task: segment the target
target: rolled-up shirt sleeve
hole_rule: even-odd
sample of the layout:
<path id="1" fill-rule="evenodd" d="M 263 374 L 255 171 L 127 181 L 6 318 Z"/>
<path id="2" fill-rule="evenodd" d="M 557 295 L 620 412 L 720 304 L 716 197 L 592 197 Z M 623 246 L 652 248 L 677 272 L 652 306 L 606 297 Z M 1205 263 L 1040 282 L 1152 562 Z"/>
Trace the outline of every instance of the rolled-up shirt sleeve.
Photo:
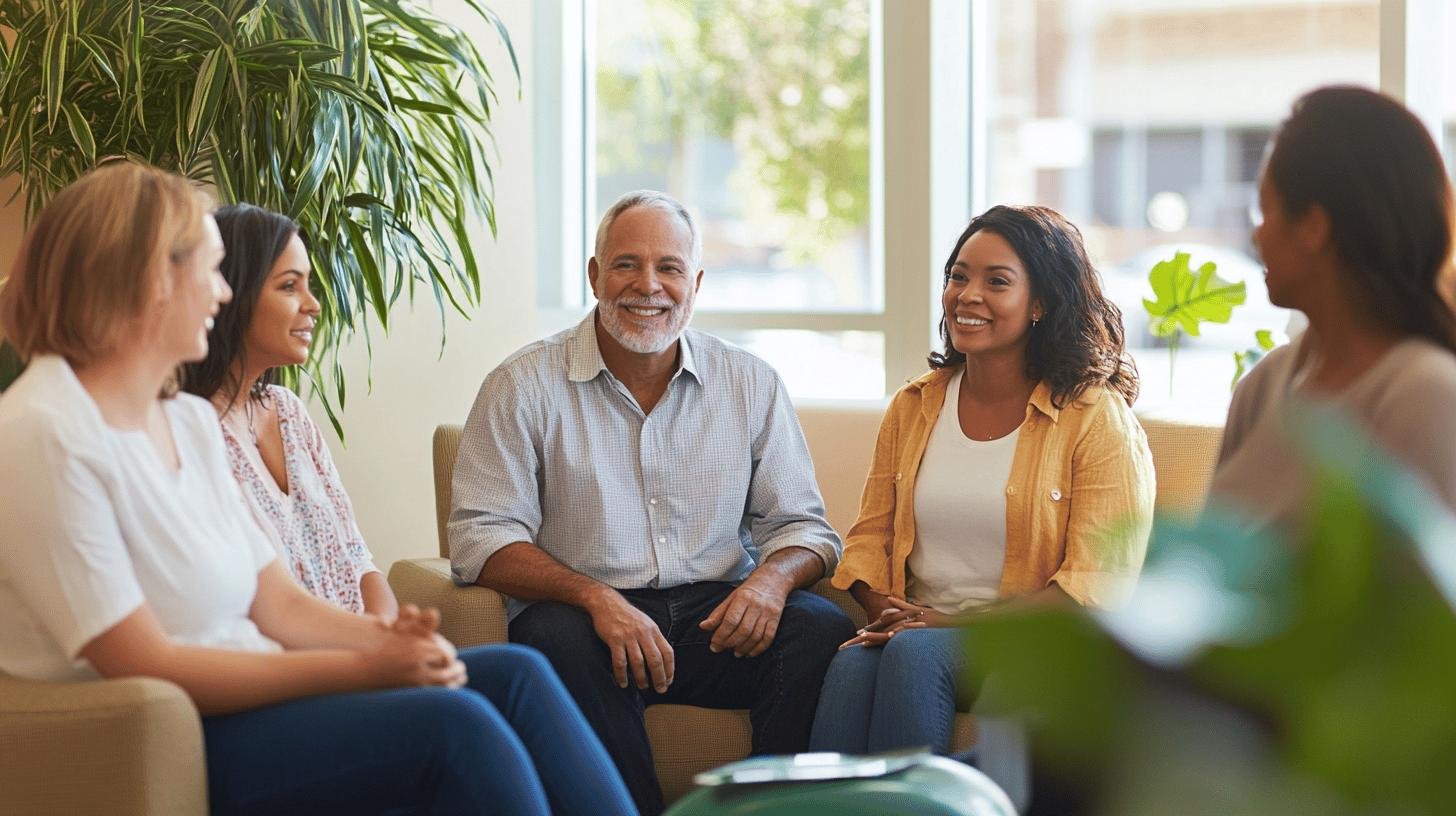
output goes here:
<path id="1" fill-rule="evenodd" d="M 461 585 L 474 583 L 487 560 L 496 552 L 515 542 L 535 543 L 541 525 L 539 433 L 531 424 L 535 410 L 525 389 L 509 368 L 498 368 L 485 379 L 467 418 L 452 479 L 452 496 L 447 532 L 453 576 Z"/>
<path id="2" fill-rule="evenodd" d="M 826 576 L 834 571 L 842 552 L 842 542 L 828 522 L 807 445 L 790 399 L 781 381 L 775 375 L 762 426 L 753 441 L 753 468 L 746 505 L 746 513 L 751 535 L 762 560 L 782 549 L 796 546 L 808 549 L 823 559 Z"/>

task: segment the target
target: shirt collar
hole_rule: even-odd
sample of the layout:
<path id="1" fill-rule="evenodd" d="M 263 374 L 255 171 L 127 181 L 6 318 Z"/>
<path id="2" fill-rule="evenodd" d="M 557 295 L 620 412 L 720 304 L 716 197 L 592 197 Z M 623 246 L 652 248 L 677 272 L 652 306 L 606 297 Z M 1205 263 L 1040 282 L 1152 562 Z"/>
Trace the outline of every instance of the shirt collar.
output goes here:
<path id="1" fill-rule="evenodd" d="M 692 351 L 692 345 L 689 339 L 689 333 L 685 328 L 679 339 L 679 370 L 674 376 L 683 372 L 690 374 L 697 380 L 699 384 L 703 384 L 703 377 Z"/>
<path id="2" fill-rule="evenodd" d="M 595 307 L 578 324 L 572 332 L 567 344 L 568 380 L 575 382 L 588 382 L 607 370 L 598 345 L 595 326 L 596 312 Z M 689 373 L 702 385 L 703 378 L 694 357 L 688 331 L 684 330 L 679 339 L 679 366 L 673 377 L 683 372 Z"/>
<path id="3" fill-rule="evenodd" d="M 959 366 L 949 366 L 930 371 L 907 383 L 909 388 L 923 393 L 937 392 L 939 399 L 935 408 L 939 411 L 939 405 L 943 404 L 944 392 Z M 1051 388 L 1044 379 L 1035 386 L 1028 403 L 1028 412 L 1034 409 L 1045 415 L 1054 422 L 1058 421 L 1061 410 L 1053 405 Z"/>
<path id="4" fill-rule="evenodd" d="M 1029 406 L 1041 412 L 1054 422 L 1058 421 L 1061 410 L 1053 405 L 1051 388 L 1047 382 L 1043 380 L 1037 384 L 1030 397 Z"/>
<path id="5" fill-rule="evenodd" d="M 575 382 L 587 382 L 597 377 L 606 367 L 599 348 L 595 331 L 596 310 L 592 309 L 578 324 L 567 342 L 568 380 Z"/>

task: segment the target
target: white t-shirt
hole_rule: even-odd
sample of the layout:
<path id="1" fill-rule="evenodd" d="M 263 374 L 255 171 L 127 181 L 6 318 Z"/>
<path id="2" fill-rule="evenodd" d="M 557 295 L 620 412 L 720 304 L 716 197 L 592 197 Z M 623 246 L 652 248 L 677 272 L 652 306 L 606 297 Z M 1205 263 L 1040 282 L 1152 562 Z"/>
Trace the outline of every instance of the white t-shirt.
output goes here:
<path id="1" fill-rule="evenodd" d="M 31 679 L 77 679 L 97 676 L 79 650 L 147 602 L 167 634 L 176 642 L 253 651 L 276 651 L 281 647 L 261 634 L 248 617 L 257 586 L 257 573 L 275 557 L 272 547 L 249 514 L 229 470 L 215 412 L 207 402 L 185 394 L 166 402 L 165 409 L 182 467 L 176 471 L 161 460 L 145 433 L 112 429 L 64 359 L 40 355 L 0 399 L 0 672 Z"/>
<path id="2" fill-rule="evenodd" d="M 907 560 L 908 575 L 906 591 L 909 600 L 949 614 L 997 600 L 1006 550 L 1006 490 L 1020 428 L 1003 437 L 992 441 L 974 441 L 966 437 L 957 418 L 961 372 L 950 379 L 941 412 L 929 436 L 915 480 L 914 497 L 916 540 Z"/>

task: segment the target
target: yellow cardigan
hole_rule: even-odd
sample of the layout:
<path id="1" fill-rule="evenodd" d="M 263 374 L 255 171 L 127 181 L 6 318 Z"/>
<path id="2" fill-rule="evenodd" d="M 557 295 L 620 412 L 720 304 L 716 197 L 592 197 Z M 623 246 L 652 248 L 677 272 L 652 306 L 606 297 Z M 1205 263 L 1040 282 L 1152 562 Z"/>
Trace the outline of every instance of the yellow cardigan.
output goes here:
<path id="1" fill-rule="evenodd" d="M 1081 605 L 1108 606 L 1122 602 L 1131 590 L 1144 560 L 1154 505 L 1154 469 L 1145 434 L 1121 395 L 1103 386 L 1094 386 L 1060 410 L 1052 405 L 1050 387 L 1042 381 L 1032 393 L 1016 445 L 1006 492 L 1006 552 L 998 597 L 1010 598 L 1038 591 L 1054 583 Z M 914 501 L 916 475 L 932 429 L 938 419 L 954 367 L 929 372 L 899 389 L 882 421 L 857 520 L 846 537 L 843 557 L 831 583 L 846 590 L 858 579 L 878 593 L 905 596 L 906 562 L 916 540 Z"/>

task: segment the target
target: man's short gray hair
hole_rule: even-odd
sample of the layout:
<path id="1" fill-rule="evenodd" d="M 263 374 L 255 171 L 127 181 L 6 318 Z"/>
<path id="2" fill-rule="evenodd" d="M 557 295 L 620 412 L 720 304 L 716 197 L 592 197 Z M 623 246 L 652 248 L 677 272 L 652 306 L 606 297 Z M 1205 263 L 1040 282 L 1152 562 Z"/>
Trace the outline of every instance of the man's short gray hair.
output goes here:
<path id="1" fill-rule="evenodd" d="M 701 268 L 702 246 L 702 237 L 694 218 L 684 205 L 673 197 L 659 191 L 643 189 L 624 194 L 608 209 L 600 221 L 595 240 L 594 254 L 599 264 L 605 264 L 607 259 L 603 258 L 607 234 L 614 221 L 624 212 L 635 207 L 646 207 L 672 213 L 679 217 L 688 229 L 691 257 L 685 260 L 691 268 L 689 272 L 695 272 Z"/>

